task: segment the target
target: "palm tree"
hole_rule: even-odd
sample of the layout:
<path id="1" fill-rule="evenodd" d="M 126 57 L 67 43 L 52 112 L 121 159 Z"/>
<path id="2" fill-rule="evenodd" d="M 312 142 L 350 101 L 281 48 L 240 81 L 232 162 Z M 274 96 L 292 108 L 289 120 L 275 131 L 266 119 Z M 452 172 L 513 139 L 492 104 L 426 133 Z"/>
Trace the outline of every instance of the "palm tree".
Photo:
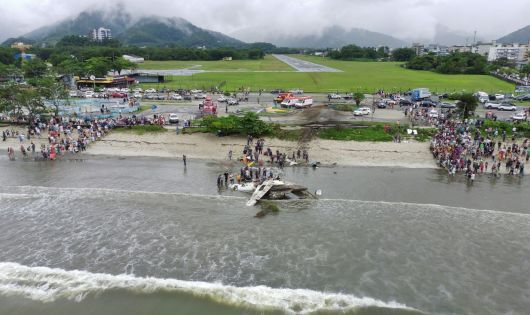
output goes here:
<path id="1" fill-rule="evenodd" d="M 465 119 L 469 118 L 470 114 L 475 111 L 477 107 L 479 102 L 477 97 L 470 93 L 463 93 L 458 97 L 457 108 L 457 112 Z"/>

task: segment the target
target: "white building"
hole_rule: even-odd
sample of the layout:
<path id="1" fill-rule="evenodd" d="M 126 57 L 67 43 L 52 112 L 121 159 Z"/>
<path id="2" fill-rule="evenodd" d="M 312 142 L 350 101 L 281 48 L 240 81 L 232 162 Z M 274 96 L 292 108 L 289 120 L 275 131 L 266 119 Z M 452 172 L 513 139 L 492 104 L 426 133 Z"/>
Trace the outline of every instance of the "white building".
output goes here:
<path id="1" fill-rule="evenodd" d="M 134 63 L 142 63 L 146 60 L 142 57 L 141 57 L 133 55 L 123 55 L 122 57 L 127 60 Z"/>
<path id="2" fill-rule="evenodd" d="M 111 30 L 106 28 L 100 27 L 100 28 L 92 30 L 91 35 L 92 40 L 97 41 L 102 41 L 106 39 L 111 39 L 112 37 Z"/>
<path id="3" fill-rule="evenodd" d="M 494 46 L 495 46 L 495 41 L 491 43 L 482 43 L 480 42 L 476 44 L 472 47 L 472 52 L 486 57 L 489 55 L 490 48 Z"/>
<path id="4" fill-rule="evenodd" d="M 424 45 L 420 43 L 413 43 L 411 48 L 416 52 L 414 53 L 418 56 L 421 56 L 425 54 L 426 53 Z"/>
<path id="5" fill-rule="evenodd" d="M 514 43 L 515 44 L 505 45 L 500 44 L 490 47 L 488 55 L 488 61 L 492 62 L 500 58 L 506 58 L 510 61 L 517 63 L 519 63 L 527 59 L 528 59 L 528 45 L 521 45 Z"/>
<path id="6" fill-rule="evenodd" d="M 457 45 L 453 45 L 448 48 L 448 51 L 451 53 L 456 52 L 463 53 L 470 52 L 472 51 L 472 47 L 470 46 Z"/>
<path id="7" fill-rule="evenodd" d="M 435 44 L 429 44 L 426 49 L 425 47 L 424 50 L 428 53 L 432 53 L 438 56 L 445 56 L 449 55 L 449 48 L 446 46 Z"/>

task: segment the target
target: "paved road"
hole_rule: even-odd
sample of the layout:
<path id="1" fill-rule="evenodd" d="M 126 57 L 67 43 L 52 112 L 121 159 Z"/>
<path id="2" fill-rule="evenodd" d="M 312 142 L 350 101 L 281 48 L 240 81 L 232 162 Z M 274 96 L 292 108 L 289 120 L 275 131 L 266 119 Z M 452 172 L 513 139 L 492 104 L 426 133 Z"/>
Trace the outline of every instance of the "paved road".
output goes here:
<path id="1" fill-rule="evenodd" d="M 185 69 L 161 70 L 139 69 L 138 70 L 130 71 L 129 70 L 121 72 L 125 75 L 133 73 L 138 73 L 154 75 L 176 76 L 190 76 L 196 74 L 208 72 L 208 71 L 201 70 Z"/>
<path id="2" fill-rule="evenodd" d="M 343 72 L 340 70 L 328 67 L 318 64 L 285 55 L 273 54 L 274 57 L 283 62 L 287 64 L 295 69 L 300 72 Z"/>

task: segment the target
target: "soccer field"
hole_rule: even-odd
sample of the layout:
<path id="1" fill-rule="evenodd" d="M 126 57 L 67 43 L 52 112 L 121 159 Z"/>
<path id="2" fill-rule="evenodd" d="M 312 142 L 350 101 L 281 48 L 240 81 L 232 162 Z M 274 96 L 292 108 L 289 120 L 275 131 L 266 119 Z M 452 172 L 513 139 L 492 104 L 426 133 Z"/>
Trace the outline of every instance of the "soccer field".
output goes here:
<path id="1" fill-rule="evenodd" d="M 174 88 L 194 88 L 207 89 L 217 86 L 224 90 L 233 91 L 240 88 L 261 89 L 268 90 L 278 88 L 287 89 L 300 88 L 308 92 L 373 92 L 379 89 L 383 89 L 387 91 L 403 91 L 419 87 L 426 87 L 435 92 L 484 91 L 489 93 L 498 92 L 511 92 L 515 89 L 513 85 L 487 75 L 446 75 L 425 71 L 408 70 L 400 67 L 400 63 L 390 62 L 364 62 L 331 60 L 326 58 L 308 56 L 292 55 L 295 57 L 341 70 L 344 72 L 326 73 L 308 73 L 296 72 L 290 67 L 269 56 L 260 61 L 212 61 L 184 62 L 190 64 L 203 64 L 203 70 L 227 71 L 225 72 L 209 72 L 197 74 L 190 76 L 177 76 L 167 77 L 167 83 L 147 86 Z M 258 72 L 260 71 L 290 71 L 288 72 Z M 169 61 L 177 65 L 182 62 Z M 244 68 L 248 70 L 235 70 Z M 283 66 L 276 65 L 280 62 Z"/>

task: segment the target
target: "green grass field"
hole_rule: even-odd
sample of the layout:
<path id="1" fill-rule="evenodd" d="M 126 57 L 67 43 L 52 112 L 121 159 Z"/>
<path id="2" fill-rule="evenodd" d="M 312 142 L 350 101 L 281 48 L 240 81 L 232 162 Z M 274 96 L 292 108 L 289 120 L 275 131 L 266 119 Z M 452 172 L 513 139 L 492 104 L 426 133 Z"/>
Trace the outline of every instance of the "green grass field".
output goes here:
<path id="1" fill-rule="evenodd" d="M 230 70 L 225 68 L 226 72 L 203 73 L 185 77 L 181 76 L 166 77 L 167 81 L 164 85 L 146 84 L 145 87 L 190 88 L 208 89 L 219 85 L 224 90 L 233 91 L 242 87 L 253 90 L 281 88 L 285 89 L 300 88 L 308 92 L 353 92 L 357 91 L 370 93 L 380 89 L 388 91 L 403 91 L 419 87 L 428 87 L 434 92 L 484 91 L 489 93 L 498 92 L 511 92 L 515 89 L 513 85 L 487 75 L 446 75 L 425 71 L 408 70 L 401 67 L 399 63 L 389 62 L 367 62 L 339 61 L 318 57 L 294 55 L 295 57 L 339 69 L 344 72 L 332 73 L 269 72 L 255 72 L 259 71 L 274 71 L 272 70 L 254 70 L 257 69 L 266 69 L 290 67 L 284 64 L 280 67 L 275 64 L 280 61 L 271 60 L 272 55 L 261 61 L 221 61 L 207 62 L 211 69 L 219 70 L 232 62 L 244 64 L 253 70 L 236 72 L 237 65 Z M 181 62 L 170 62 L 176 64 Z M 205 62 L 195 62 L 204 64 Z"/>
<path id="2" fill-rule="evenodd" d="M 221 61 L 147 61 L 139 65 L 139 69 L 162 70 L 187 69 L 212 71 L 241 72 L 270 71 L 294 71 L 294 69 L 286 64 L 278 60 L 271 55 L 267 55 L 263 60 L 243 60 Z"/>

